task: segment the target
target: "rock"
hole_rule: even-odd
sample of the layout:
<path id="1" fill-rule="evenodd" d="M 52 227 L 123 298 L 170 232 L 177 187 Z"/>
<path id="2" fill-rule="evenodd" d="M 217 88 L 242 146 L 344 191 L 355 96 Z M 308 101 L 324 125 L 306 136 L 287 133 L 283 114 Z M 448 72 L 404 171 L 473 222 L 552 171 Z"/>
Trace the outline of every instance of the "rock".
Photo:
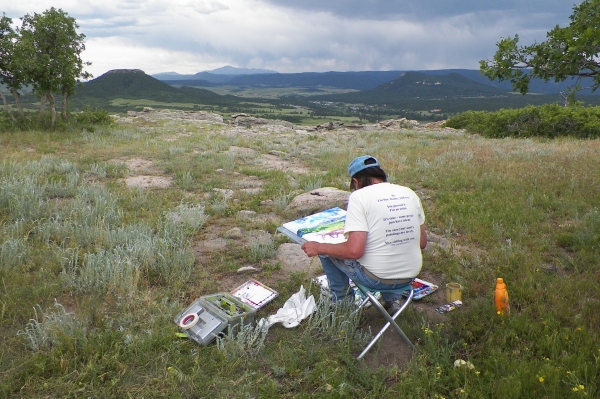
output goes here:
<path id="1" fill-rule="evenodd" d="M 331 131 L 338 128 L 344 127 L 344 123 L 342 122 L 337 122 L 339 121 L 334 122 L 332 121 L 325 125 L 318 125 L 314 128 L 318 131 L 326 130 Z"/>
<path id="2" fill-rule="evenodd" d="M 245 126 L 268 125 L 278 125 L 292 128 L 295 126 L 291 123 L 286 121 L 279 120 L 275 120 L 260 118 L 252 117 L 245 114 L 238 114 L 231 117 L 230 124 L 234 126 Z"/>
<path id="3" fill-rule="evenodd" d="M 275 150 L 272 150 L 268 151 L 268 154 L 274 155 L 279 157 L 280 158 L 284 158 L 284 159 L 289 157 L 289 156 L 286 152 Z"/>
<path id="4" fill-rule="evenodd" d="M 323 188 L 319 188 L 297 196 L 292 200 L 288 206 L 288 209 L 299 211 L 304 213 L 320 211 L 337 206 L 345 209 L 347 206 L 348 199 L 350 192 L 331 187 L 325 187 Z"/>
<path id="5" fill-rule="evenodd" d="M 223 123 L 223 118 L 221 115 L 204 111 L 192 111 L 170 110 L 165 109 L 160 111 L 157 111 L 150 107 L 144 107 L 142 112 L 128 111 L 126 116 L 134 118 L 141 118 L 145 120 L 159 120 L 163 119 L 172 120 L 184 120 L 208 122 Z"/>
<path id="6" fill-rule="evenodd" d="M 238 212 L 238 216 L 241 218 L 249 219 L 254 218 L 258 215 L 257 214 L 255 211 L 247 210 L 241 210 Z"/>
<path id="7" fill-rule="evenodd" d="M 316 269 L 316 267 L 313 262 L 313 258 L 308 257 L 301 248 L 300 245 L 293 243 L 284 243 L 277 248 L 275 258 L 282 263 L 283 270 L 290 272 L 306 272 L 310 274 Z"/>
<path id="8" fill-rule="evenodd" d="M 235 227 L 229 230 L 228 230 L 224 233 L 224 237 L 226 238 L 233 239 L 241 239 L 243 236 L 242 231 L 239 227 Z"/>
<path id="9" fill-rule="evenodd" d="M 217 192 L 223 195 L 223 197 L 227 200 L 232 198 L 235 194 L 234 190 L 228 189 L 214 188 L 213 191 Z"/>
<path id="10" fill-rule="evenodd" d="M 261 270 L 252 266 L 242 266 L 244 267 L 240 267 L 237 271 L 239 273 L 248 272 L 259 271 Z"/>
<path id="11" fill-rule="evenodd" d="M 412 129 L 420 126 L 419 122 L 415 120 L 407 120 L 405 117 L 400 119 L 392 120 L 387 120 L 379 122 L 378 126 L 385 129 L 390 128 L 399 128 Z"/>

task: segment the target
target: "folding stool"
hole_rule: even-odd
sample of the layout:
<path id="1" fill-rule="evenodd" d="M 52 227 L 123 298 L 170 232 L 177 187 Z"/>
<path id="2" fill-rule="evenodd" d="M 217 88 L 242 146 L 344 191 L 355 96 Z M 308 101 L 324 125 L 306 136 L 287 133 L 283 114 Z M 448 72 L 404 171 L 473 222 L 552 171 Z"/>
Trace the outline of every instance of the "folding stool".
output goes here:
<path id="1" fill-rule="evenodd" d="M 412 301 L 414 290 L 411 283 L 389 290 L 376 290 L 368 288 L 360 284 L 354 283 L 364 299 L 359 306 L 358 309 L 362 308 L 369 302 L 383 315 L 387 322 L 377 334 L 376 334 L 357 358 L 357 359 L 361 359 L 382 336 L 389 327 L 391 325 L 410 347 L 413 351 L 417 351 L 417 349 L 412 343 L 401 329 L 395 321 L 398 317 L 407 307 Z M 373 292 L 378 292 L 382 293 L 389 292 L 397 293 L 400 291 L 407 291 L 408 295 L 405 299 L 400 309 L 392 315 L 388 314 L 387 310 L 383 306 L 373 294 Z"/>

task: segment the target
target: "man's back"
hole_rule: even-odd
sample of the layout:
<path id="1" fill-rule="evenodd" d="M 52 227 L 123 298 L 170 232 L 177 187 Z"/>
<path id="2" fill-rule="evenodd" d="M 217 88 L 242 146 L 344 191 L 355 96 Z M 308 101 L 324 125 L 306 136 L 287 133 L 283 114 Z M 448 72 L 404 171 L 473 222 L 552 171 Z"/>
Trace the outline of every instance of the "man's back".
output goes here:
<path id="1" fill-rule="evenodd" d="M 389 279 L 415 277 L 420 271 L 422 264 L 422 257 L 420 243 L 420 227 L 424 222 L 424 213 L 418 196 L 409 188 L 389 183 L 378 183 L 360 189 L 352 193 L 349 200 L 346 221 L 346 233 L 353 231 L 367 231 L 367 239 L 364 256 L 357 260 L 371 272 L 380 277 Z"/>

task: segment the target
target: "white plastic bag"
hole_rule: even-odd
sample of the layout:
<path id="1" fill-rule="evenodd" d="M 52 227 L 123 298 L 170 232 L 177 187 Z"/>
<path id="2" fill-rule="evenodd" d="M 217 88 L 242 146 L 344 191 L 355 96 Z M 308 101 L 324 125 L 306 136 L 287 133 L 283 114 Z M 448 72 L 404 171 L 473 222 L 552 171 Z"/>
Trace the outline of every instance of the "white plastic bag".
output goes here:
<path id="1" fill-rule="evenodd" d="M 315 310 L 316 304 L 313 295 L 311 295 L 307 298 L 305 294 L 305 290 L 303 286 L 301 286 L 300 290 L 291 296 L 279 310 L 274 314 L 265 319 L 265 317 L 259 321 L 258 326 L 263 329 L 267 329 L 272 325 L 276 323 L 281 322 L 284 327 L 291 328 L 298 326 L 300 322 L 310 315 Z"/>

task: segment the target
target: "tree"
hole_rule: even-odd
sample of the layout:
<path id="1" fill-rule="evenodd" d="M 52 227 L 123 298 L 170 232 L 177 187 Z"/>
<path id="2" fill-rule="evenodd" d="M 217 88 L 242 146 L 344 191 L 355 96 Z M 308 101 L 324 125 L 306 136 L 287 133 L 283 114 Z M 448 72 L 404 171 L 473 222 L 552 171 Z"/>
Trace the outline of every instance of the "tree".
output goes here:
<path id="1" fill-rule="evenodd" d="M 489 79 L 510 80 L 514 89 L 525 95 L 528 91 L 531 79 L 540 78 L 547 82 L 552 79 L 556 82 L 563 82 L 569 77 L 577 78 L 575 84 L 569 88 L 569 100 L 573 103 L 575 93 L 582 88 L 580 84 L 582 77 L 593 77 L 592 91 L 596 90 L 600 85 L 600 0 L 586 0 L 574 7 L 569 26 L 562 28 L 557 26 L 548 33 L 546 41 L 528 46 L 518 46 L 519 38 L 517 34 L 512 38 L 504 38 L 496 44 L 498 48 L 492 60 L 480 60 L 480 69 Z"/>
<path id="2" fill-rule="evenodd" d="M 18 36 L 12 27 L 12 19 L 3 14 L 0 20 L 0 83 L 7 87 L 12 93 L 20 115 L 24 117 L 23 109 L 20 100 L 20 95 L 19 91 L 24 83 L 25 79 L 25 74 L 23 68 L 24 64 L 19 57 L 19 47 Z M 0 90 L 0 95 L 3 101 L 6 110 L 9 114 L 13 122 L 17 122 L 16 121 L 8 106 L 4 95 Z"/>
<path id="3" fill-rule="evenodd" d="M 76 33 L 78 26 L 73 18 L 63 11 L 53 7 L 41 14 L 25 15 L 22 20 L 22 27 L 20 31 L 20 38 L 21 48 L 29 61 L 26 65 L 27 82 L 31 84 L 35 93 L 40 97 L 40 118 L 44 118 L 46 100 L 48 100 L 52 117 L 52 127 L 56 120 L 56 111 L 54 93 L 61 93 L 63 97 L 62 117 L 66 119 L 67 115 L 67 98 L 74 93 L 76 85 L 83 79 L 92 77 L 89 73 L 83 71 L 84 66 L 91 63 L 81 61 L 81 54 L 85 48 L 84 41 L 85 35 Z"/>

